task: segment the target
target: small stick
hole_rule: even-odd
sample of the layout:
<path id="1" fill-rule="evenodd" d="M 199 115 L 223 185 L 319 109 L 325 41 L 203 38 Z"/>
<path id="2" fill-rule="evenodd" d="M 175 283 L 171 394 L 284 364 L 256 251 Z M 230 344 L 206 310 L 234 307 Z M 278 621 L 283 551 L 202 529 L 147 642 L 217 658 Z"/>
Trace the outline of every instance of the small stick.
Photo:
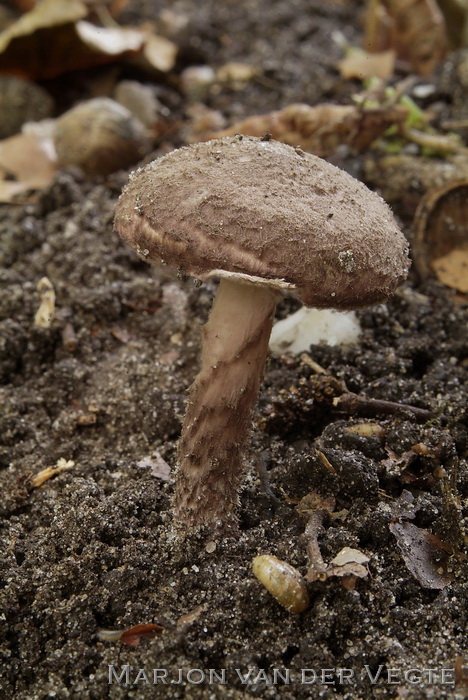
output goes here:
<path id="1" fill-rule="evenodd" d="M 333 406 L 342 411 L 352 415 L 358 415 L 368 417 L 374 417 L 380 415 L 409 414 L 418 420 L 425 421 L 435 418 L 434 413 L 426 409 L 421 408 L 406 404 L 360 396 L 350 392 L 347 392 L 333 399 Z"/>
<path id="2" fill-rule="evenodd" d="M 272 489 L 270 483 L 269 476 L 266 463 L 267 459 L 264 451 L 258 455 L 254 455 L 254 465 L 255 465 L 263 492 L 277 505 L 281 503 L 280 499 L 277 498 Z"/>
<path id="3" fill-rule="evenodd" d="M 309 494 L 301 500 L 298 506 L 298 512 L 302 515 L 308 518 L 304 534 L 307 540 L 307 551 L 309 562 L 309 568 L 306 575 L 306 579 L 311 582 L 318 580 L 323 581 L 327 579 L 327 571 L 328 567 L 321 554 L 318 539 L 318 535 L 322 529 L 323 524 L 326 514 L 332 512 L 335 505 L 335 500 L 333 497 L 327 498 L 322 498 L 317 494 Z"/>
<path id="4" fill-rule="evenodd" d="M 78 341 L 73 325 L 69 322 L 67 322 L 64 327 L 62 333 L 62 341 L 64 346 L 69 352 L 73 352 L 77 349 L 78 345 Z"/>

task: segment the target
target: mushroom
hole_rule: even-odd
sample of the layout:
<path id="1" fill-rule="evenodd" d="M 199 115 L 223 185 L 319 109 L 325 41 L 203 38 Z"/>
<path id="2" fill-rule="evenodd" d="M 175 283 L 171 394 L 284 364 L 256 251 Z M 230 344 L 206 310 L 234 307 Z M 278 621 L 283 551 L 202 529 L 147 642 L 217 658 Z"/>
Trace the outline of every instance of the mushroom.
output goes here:
<path id="1" fill-rule="evenodd" d="M 115 229 L 148 262 L 166 265 L 203 280 L 216 276 L 221 281 L 208 321 L 202 330 L 203 342 L 200 372 L 191 387 L 179 447 L 179 463 L 175 492 L 175 520 L 189 529 L 201 525 L 227 528 L 235 525 L 245 443 L 268 352 L 268 344 L 276 303 L 284 293 L 294 294 L 310 307 L 349 310 L 384 301 L 408 275 L 408 244 L 382 199 L 348 174 L 317 157 L 276 141 L 238 135 L 191 145 L 172 152 L 133 173 L 116 206 Z"/>

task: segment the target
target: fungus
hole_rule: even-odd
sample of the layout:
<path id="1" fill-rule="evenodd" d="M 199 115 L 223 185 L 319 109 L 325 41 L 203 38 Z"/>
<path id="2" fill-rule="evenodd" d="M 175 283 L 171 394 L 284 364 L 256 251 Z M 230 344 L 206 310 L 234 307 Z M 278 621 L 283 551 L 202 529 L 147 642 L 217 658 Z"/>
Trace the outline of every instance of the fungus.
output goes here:
<path id="1" fill-rule="evenodd" d="M 170 153 L 133 173 L 117 205 L 114 228 L 147 262 L 166 265 L 201 279 L 220 278 L 220 283 L 208 322 L 202 329 L 203 341 L 200 372 L 191 387 L 179 447 L 179 462 L 175 493 L 175 519 L 187 528 L 202 525 L 227 527 L 236 524 L 235 508 L 243 470 L 242 461 L 253 408 L 256 401 L 268 351 L 268 344 L 276 303 L 285 292 L 295 294 L 309 307 L 351 310 L 384 301 L 405 278 L 409 267 L 407 243 L 384 200 L 346 173 L 319 158 L 279 142 L 238 135 L 191 145 Z"/>

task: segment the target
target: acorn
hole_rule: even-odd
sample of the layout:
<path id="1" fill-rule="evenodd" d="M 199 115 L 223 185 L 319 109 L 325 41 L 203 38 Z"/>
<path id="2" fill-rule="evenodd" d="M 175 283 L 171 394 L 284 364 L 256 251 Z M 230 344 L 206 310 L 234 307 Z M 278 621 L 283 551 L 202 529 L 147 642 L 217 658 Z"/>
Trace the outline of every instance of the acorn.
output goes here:
<path id="1" fill-rule="evenodd" d="M 252 566 L 253 573 L 257 578 L 278 602 L 289 612 L 294 612 L 299 613 L 305 611 L 310 605 L 309 596 L 306 584 L 300 573 L 292 566 L 288 563 L 279 559 L 273 555 L 259 555 L 253 559 Z"/>
<path id="2" fill-rule="evenodd" d="M 54 141 L 60 166 L 73 165 L 79 166 L 88 175 L 105 175 L 130 166 L 140 160 L 150 151 L 151 145 L 144 126 L 128 109 L 109 98 L 97 98 L 79 105 L 67 112 L 57 120 L 54 137 Z"/>

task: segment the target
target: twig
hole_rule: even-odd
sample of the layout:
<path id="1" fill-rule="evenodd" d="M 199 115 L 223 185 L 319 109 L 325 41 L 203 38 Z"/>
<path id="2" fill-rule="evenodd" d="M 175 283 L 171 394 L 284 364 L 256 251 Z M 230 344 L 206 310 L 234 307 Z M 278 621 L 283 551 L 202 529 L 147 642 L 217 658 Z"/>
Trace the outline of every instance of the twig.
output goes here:
<path id="1" fill-rule="evenodd" d="M 309 562 L 309 568 L 305 578 L 309 581 L 326 580 L 328 567 L 321 554 L 318 539 L 318 535 L 322 529 L 324 519 L 327 514 L 333 511 L 335 504 L 335 500 L 333 497 L 327 498 L 322 498 L 317 494 L 309 494 L 301 500 L 298 506 L 298 512 L 302 515 L 308 518 L 304 534 L 307 540 L 307 551 Z"/>
<path id="2" fill-rule="evenodd" d="M 436 416 L 429 410 L 406 404 L 360 396 L 350 392 L 347 392 L 333 399 L 333 406 L 339 410 L 352 415 L 358 415 L 368 417 L 373 417 L 381 415 L 409 414 L 418 420 L 425 421 L 432 419 Z"/>

